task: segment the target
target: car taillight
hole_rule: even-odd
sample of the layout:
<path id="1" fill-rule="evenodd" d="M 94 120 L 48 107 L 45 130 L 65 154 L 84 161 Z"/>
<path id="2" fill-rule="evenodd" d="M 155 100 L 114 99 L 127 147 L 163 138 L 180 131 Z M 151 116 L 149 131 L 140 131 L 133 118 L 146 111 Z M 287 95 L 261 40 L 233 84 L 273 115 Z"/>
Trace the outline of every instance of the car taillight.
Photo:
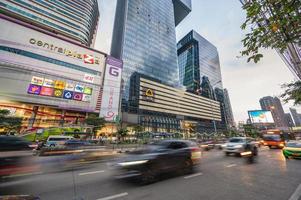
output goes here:
<path id="1" fill-rule="evenodd" d="M 191 158 L 192 160 L 196 160 L 201 158 L 201 152 L 200 148 L 196 147 L 192 147 L 194 148 L 191 148 Z"/>

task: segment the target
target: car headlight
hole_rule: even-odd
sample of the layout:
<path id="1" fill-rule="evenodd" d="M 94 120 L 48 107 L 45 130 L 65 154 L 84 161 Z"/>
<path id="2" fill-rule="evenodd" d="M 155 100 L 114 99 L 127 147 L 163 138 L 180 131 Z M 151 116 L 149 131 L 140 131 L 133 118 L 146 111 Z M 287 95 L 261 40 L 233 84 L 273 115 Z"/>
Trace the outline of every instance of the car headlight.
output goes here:
<path id="1" fill-rule="evenodd" d="M 236 145 L 235 148 L 242 148 L 244 146 L 242 145 Z"/>
<path id="2" fill-rule="evenodd" d="M 117 164 L 121 166 L 125 166 L 138 165 L 143 164 L 149 161 L 147 160 L 138 160 L 140 161 L 136 161 L 122 162 Z"/>

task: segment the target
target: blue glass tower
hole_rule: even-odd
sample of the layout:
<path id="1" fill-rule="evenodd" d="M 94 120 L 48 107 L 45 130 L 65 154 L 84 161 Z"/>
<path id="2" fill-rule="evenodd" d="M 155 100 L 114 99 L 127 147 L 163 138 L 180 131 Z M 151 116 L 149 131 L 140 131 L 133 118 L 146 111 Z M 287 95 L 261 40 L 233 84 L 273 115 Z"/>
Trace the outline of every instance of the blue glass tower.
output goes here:
<path id="1" fill-rule="evenodd" d="M 123 100 L 129 100 L 130 80 L 131 76 L 135 72 L 141 73 L 157 79 L 168 85 L 178 85 L 179 81 L 176 43 L 175 26 L 181 22 L 188 14 L 191 10 L 191 0 L 159 0 L 153 1 L 131 0 L 118 0 L 117 4 L 112 44 L 111 51 L 111 55 L 117 58 L 122 59 L 124 64 L 123 75 L 123 79 L 124 83 L 123 88 Z"/>

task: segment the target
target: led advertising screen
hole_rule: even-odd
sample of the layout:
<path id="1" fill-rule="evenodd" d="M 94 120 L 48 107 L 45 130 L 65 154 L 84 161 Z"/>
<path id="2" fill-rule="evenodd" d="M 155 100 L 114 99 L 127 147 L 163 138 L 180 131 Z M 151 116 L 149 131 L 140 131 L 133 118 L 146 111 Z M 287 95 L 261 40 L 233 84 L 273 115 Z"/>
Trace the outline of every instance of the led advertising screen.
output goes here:
<path id="1" fill-rule="evenodd" d="M 10 27 L 0 30 L 0 72 L 1 76 L 0 83 L 0 99 L 3 100 L 32 103 L 40 105 L 46 105 L 58 107 L 63 109 L 78 110 L 90 112 L 95 112 L 100 91 L 103 84 L 103 79 L 105 68 L 106 55 L 100 52 L 66 41 L 54 36 L 40 32 L 24 25 L 19 24 L 0 17 L 0 27 Z"/>
<path id="2" fill-rule="evenodd" d="M 273 117 L 271 111 L 263 110 L 255 110 L 253 111 L 248 111 L 249 115 L 249 117 L 252 123 L 274 123 Z"/>

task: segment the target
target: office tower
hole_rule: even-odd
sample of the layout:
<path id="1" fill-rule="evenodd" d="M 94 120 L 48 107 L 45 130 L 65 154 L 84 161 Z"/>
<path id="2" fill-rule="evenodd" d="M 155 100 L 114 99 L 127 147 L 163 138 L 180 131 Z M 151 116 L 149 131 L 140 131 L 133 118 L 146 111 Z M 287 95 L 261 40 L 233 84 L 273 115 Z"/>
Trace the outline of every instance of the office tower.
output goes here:
<path id="1" fill-rule="evenodd" d="M 8 0 L 1 0 L 0 5 L 1 13 L 19 20 L 23 21 L 40 28 L 43 30 L 47 30 L 60 36 L 66 39 L 68 39 L 84 45 L 93 47 L 95 40 L 99 16 L 97 0 L 79 0 L 75 1 L 69 0 L 37 0 L 33 1 L 23 0 L 16 0 L 12 1 Z"/>
<path id="2" fill-rule="evenodd" d="M 235 122 L 234 120 L 232 108 L 230 99 L 229 94 L 227 89 L 225 87 L 224 92 L 224 103 L 225 109 L 226 119 L 228 126 L 233 127 L 235 126 Z"/>
<path id="3" fill-rule="evenodd" d="M 191 0 L 159 0 L 153 1 L 131 0 L 117 0 L 116 12 L 111 50 L 111 55 L 117 58 L 122 59 L 124 63 L 123 74 L 124 87 L 123 88 L 123 99 L 128 101 L 130 85 L 130 79 L 133 73 L 136 72 L 150 76 L 159 80 L 166 84 L 175 86 L 179 83 L 176 44 L 176 39 L 175 28 L 188 14 L 191 10 Z"/>
<path id="4" fill-rule="evenodd" d="M 285 117 L 288 127 L 294 127 L 295 125 L 293 121 L 292 117 L 290 113 L 285 113 Z"/>
<path id="5" fill-rule="evenodd" d="M 275 124 L 277 128 L 283 128 L 288 127 L 288 124 L 286 123 L 285 114 L 281 103 L 279 98 L 275 97 L 267 96 L 265 97 L 264 97 L 259 100 L 262 110 L 269 110 L 273 113 L 272 114 Z"/>
<path id="6" fill-rule="evenodd" d="M 290 108 L 290 112 L 292 116 L 295 126 L 301 126 L 301 117 L 299 113 L 298 113 L 296 109 L 292 108 Z"/>
<path id="7" fill-rule="evenodd" d="M 195 92 L 199 90 L 204 81 L 209 82 L 213 90 L 216 87 L 221 89 L 223 88 L 222 83 L 221 72 L 218 53 L 217 48 L 211 43 L 203 37 L 196 32 L 197 31 L 192 30 L 178 42 L 177 47 L 178 58 L 179 68 L 179 76 L 181 84 L 187 87 L 187 90 Z M 208 96 L 204 90 L 203 94 Z"/>

